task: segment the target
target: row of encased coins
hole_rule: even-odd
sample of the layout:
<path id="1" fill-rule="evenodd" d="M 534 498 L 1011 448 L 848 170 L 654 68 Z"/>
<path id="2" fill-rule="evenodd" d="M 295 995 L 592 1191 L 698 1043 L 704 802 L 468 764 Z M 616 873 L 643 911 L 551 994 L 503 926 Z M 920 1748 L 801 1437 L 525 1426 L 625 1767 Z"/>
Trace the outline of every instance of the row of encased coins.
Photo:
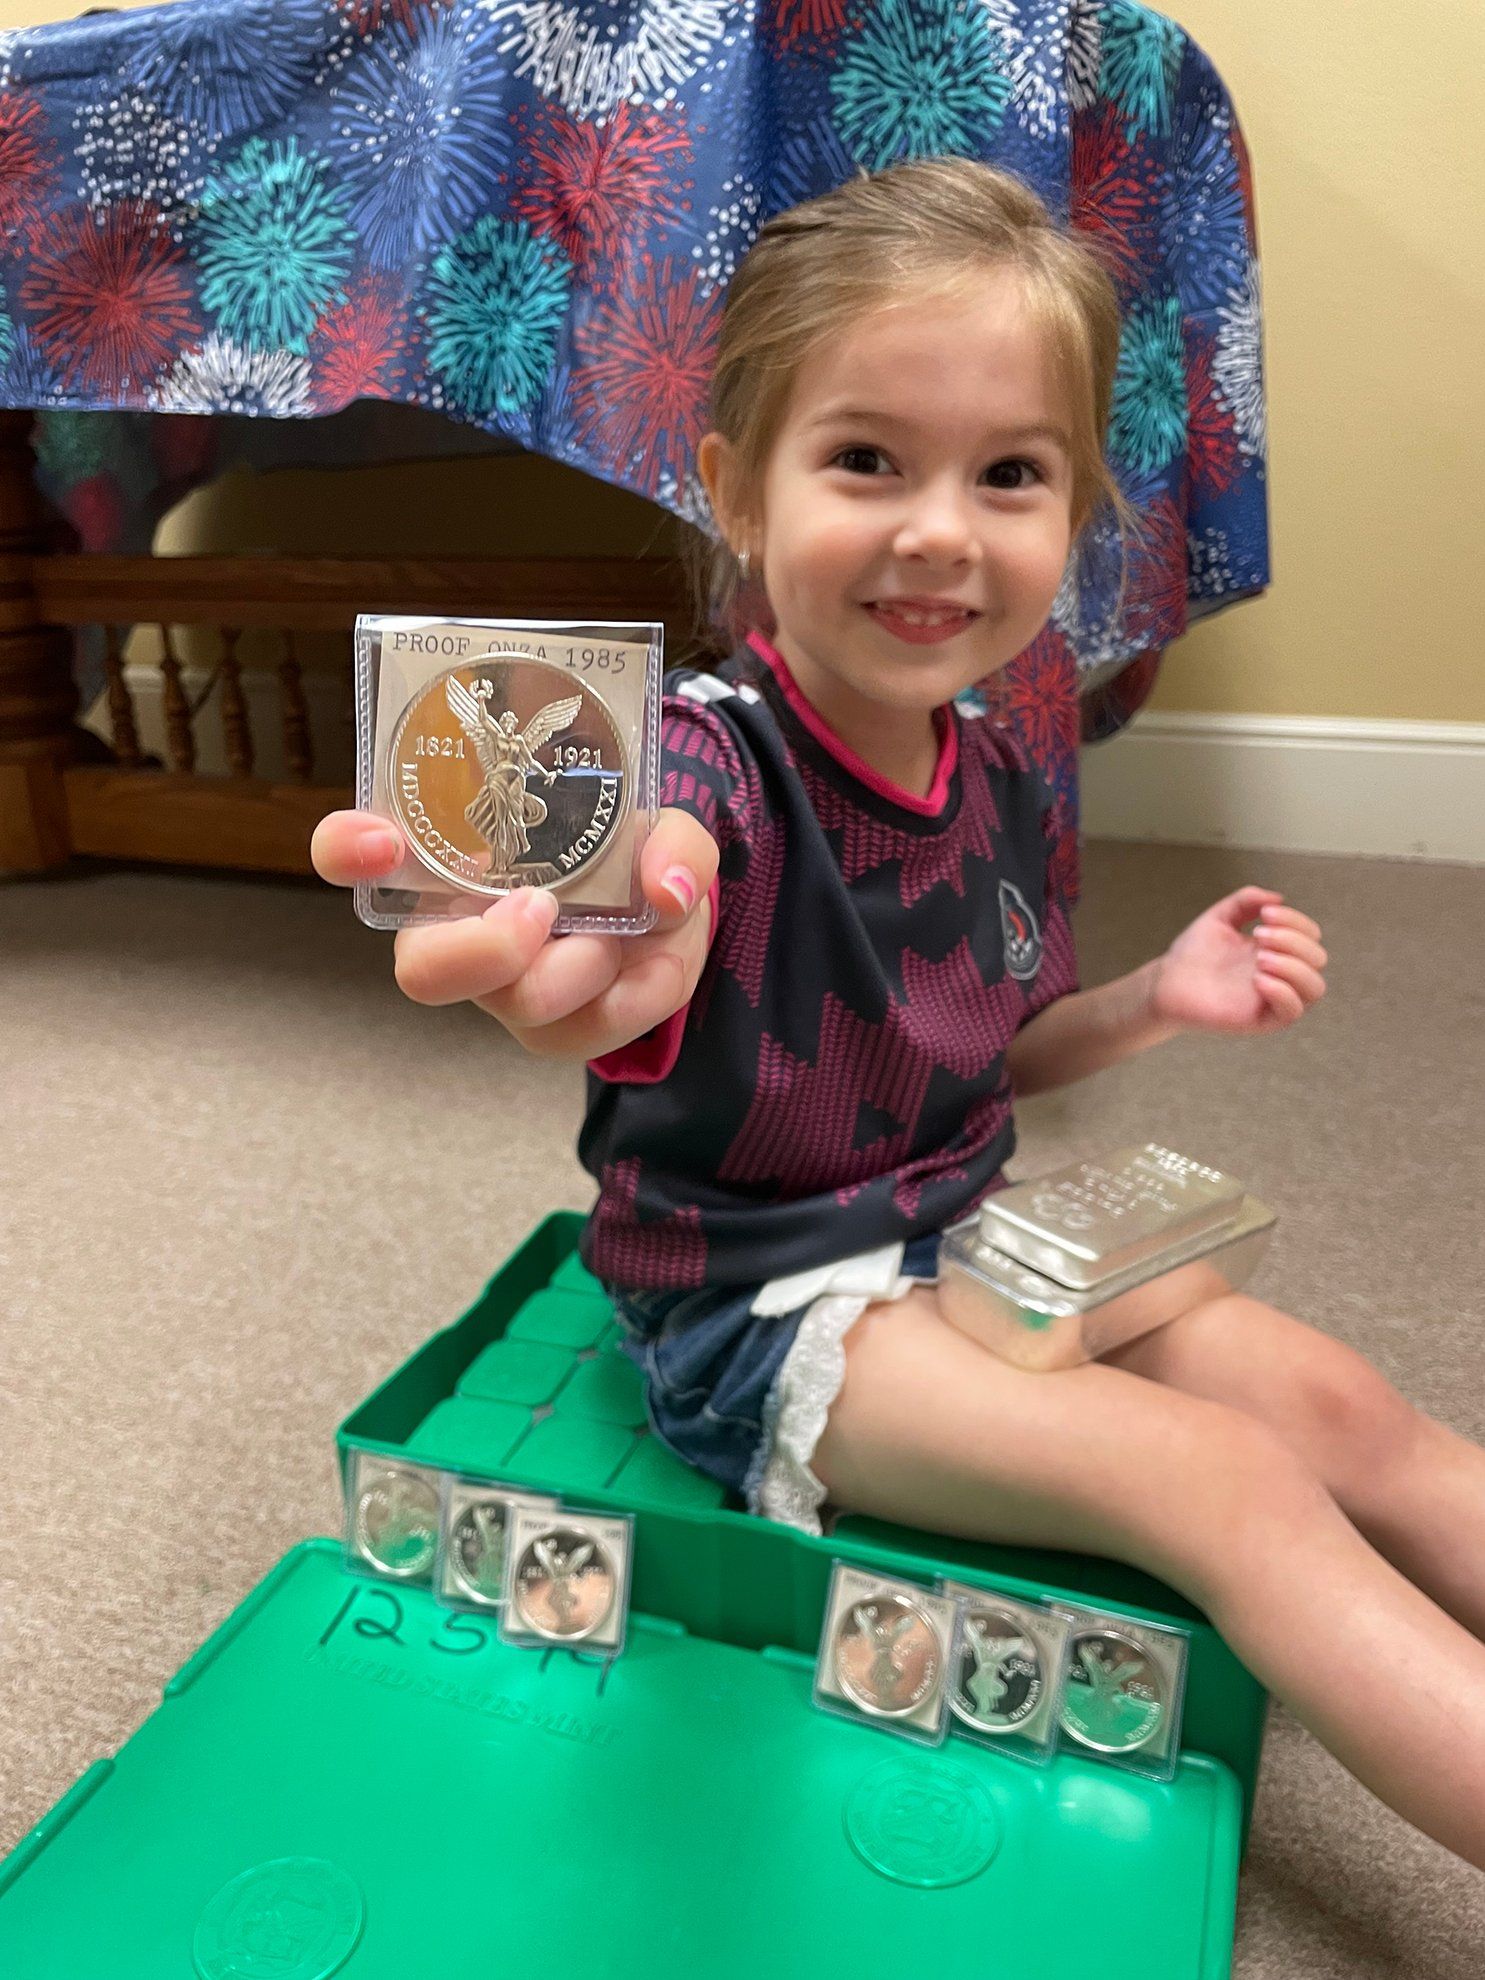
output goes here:
<path id="1" fill-rule="evenodd" d="M 506 1488 L 490 1481 L 352 1450 L 346 1474 L 345 1566 L 354 1573 L 428 1589 L 444 1607 L 494 1617 L 504 1641 L 525 1646 L 562 1646 L 615 1656 L 622 1650 L 627 1619 L 633 1516 L 568 1510 L 554 1497 Z"/>
<path id="2" fill-rule="evenodd" d="M 1176 1773 L 1189 1636 L 1178 1628 L 1050 1599 L 1035 1605 L 986 1587 L 941 1578 L 936 1591 L 835 1561 L 816 1666 L 814 1695 L 817 1705 L 930 1745 L 954 1731 L 1017 1759 L 1045 1765 L 1060 1745 L 1159 1780 Z M 565 1510 L 556 1498 L 508 1489 L 492 1482 L 353 1451 L 347 1476 L 346 1565 L 354 1572 L 427 1588 L 447 1608 L 495 1616 L 508 1643 L 597 1649 L 612 1657 L 624 1647 L 634 1518 Z"/>
<path id="3" fill-rule="evenodd" d="M 934 1590 L 835 1561 L 816 1666 L 815 1703 L 928 1744 L 939 1744 L 950 1730 L 1020 1760 L 1045 1765 L 1059 1747 L 1160 1780 L 1172 1779 L 1177 1767 L 1189 1634 L 1178 1628 L 1048 1598 L 1041 1604 L 1026 1603 L 998 1590 L 943 1578 Z"/>

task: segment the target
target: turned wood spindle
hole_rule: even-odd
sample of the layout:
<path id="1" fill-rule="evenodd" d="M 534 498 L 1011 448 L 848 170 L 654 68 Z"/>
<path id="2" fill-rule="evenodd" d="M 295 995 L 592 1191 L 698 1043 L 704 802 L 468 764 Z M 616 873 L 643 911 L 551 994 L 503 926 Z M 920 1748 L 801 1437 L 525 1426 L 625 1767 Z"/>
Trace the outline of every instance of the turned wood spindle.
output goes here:
<path id="1" fill-rule="evenodd" d="M 195 766 L 195 746 L 189 705 L 182 686 L 180 663 L 169 626 L 162 623 L 160 628 L 163 645 L 161 665 L 167 746 L 172 768 L 179 772 L 191 773 Z"/>
<path id="2" fill-rule="evenodd" d="M 278 669 L 281 692 L 283 733 L 286 765 L 291 779 L 301 783 L 309 783 L 313 770 L 313 746 L 307 707 L 302 686 L 302 672 L 292 629 L 282 628 L 284 652 Z"/>
<path id="3" fill-rule="evenodd" d="M 246 778 L 252 774 L 254 750 L 247 704 L 243 693 L 237 649 L 240 632 L 238 628 L 222 627 L 222 714 L 224 747 L 230 774 Z"/>
<path id="4" fill-rule="evenodd" d="M 112 745 L 119 767 L 134 769 L 141 767 L 143 759 L 139 743 L 132 696 L 127 681 L 118 625 L 108 623 L 103 626 L 105 649 L 104 663 Z"/>

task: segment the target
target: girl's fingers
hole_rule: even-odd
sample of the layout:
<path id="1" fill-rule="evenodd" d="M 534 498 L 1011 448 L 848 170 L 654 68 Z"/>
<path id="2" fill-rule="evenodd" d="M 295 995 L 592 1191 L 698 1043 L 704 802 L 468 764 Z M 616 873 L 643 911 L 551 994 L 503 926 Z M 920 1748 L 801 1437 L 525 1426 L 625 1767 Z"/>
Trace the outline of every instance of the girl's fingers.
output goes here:
<path id="1" fill-rule="evenodd" d="M 1283 1024 L 1290 1024 L 1303 1015 L 1305 1004 L 1292 985 L 1273 975 L 1260 970 L 1256 977 L 1257 986 L 1278 1021 Z"/>
<path id="2" fill-rule="evenodd" d="M 661 811 L 641 854 L 641 882 L 646 899 L 659 910 L 661 928 L 674 927 L 685 919 L 708 892 L 718 869 L 719 849 L 710 832 L 690 814 L 672 806 Z"/>
<path id="3" fill-rule="evenodd" d="M 710 906 L 704 899 L 699 913 L 678 930 L 621 941 L 620 972 L 613 982 L 589 1003 L 552 1022 L 519 1031 L 520 1042 L 537 1056 L 598 1058 L 635 1040 L 680 1009 L 692 996 L 710 945 Z"/>
<path id="4" fill-rule="evenodd" d="M 1320 926 L 1312 919 L 1294 908 L 1276 903 L 1261 910 L 1259 919 L 1261 928 L 1274 927 L 1288 927 L 1318 942 L 1321 934 Z"/>
<path id="5" fill-rule="evenodd" d="M 367 812 L 345 810 L 329 813 L 317 826 L 311 839 L 310 854 L 315 871 L 329 883 L 346 886 L 382 877 L 396 870 L 404 858 L 403 840 L 397 830 L 386 821 Z"/>
<path id="6" fill-rule="evenodd" d="M 656 949 L 621 973 L 607 991 L 565 1019 L 519 1033 L 521 1044 L 539 1057 L 596 1059 L 643 1035 L 686 1003 L 693 986 L 683 956 L 673 947 Z"/>
<path id="7" fill-rule="evenodd" d="M 400 988 L 416 1003 L 436 1006 L 488 996 L 510 984 L 529 969 L 546 940 L 559 908 L 555 896 L 544 890 L 525 889 L 502 898 L 480 916 L 434 926 L 404 928 L 396 935 L 395 974 Z"/>
<path id="8" fill-rule="evenodd" d="M 1299 929 L 1285 927 L 1277 928 L 1264 925 L 1254 932 L 1259 949 L 1296 956 L 1316 970 L 1324 970 L 1328 961 L 1327 953 L 1321 945 Z"/>
<path id="9" fill-rule="evenodd" d="M 546 943 L 536 954 L 529 967 L 507 987 L 473 999 L 479 1008 L 515 1031 L 545 1026 L 567 1017 L 595 999 L 613 983 L 622 967 L 624 937 L 575 933 Z"/>
<path id="10" fill-rule="evenodd" d="M 1292 987 L 1306 1005 L 1319 1001 L 1325 995 L 1325 982 L 1318 972 L 1298 957 L 1279 953 L 1259 947 L 1255 971 L 1258 976 L 1277 980 Z"/>
<path id="11" fill-rule="evenodd" d="M 1254 919 L 1266 905 L 1278 904 L 1283 897 L 1275 891 L 1248 885 L 1215 903 L 1215 907 L 1232 926 L 1238 927 Z"/>

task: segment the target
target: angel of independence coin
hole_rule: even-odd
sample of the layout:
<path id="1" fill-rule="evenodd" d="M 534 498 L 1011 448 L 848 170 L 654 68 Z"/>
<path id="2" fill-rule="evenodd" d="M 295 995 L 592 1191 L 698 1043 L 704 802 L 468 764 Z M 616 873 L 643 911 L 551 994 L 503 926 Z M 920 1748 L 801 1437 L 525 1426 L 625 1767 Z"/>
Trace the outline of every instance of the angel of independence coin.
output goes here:
<path id="1" fill-rule="evenodd" d="M 499 1603 L 502 1598 L 505 1559 L 506 1509 L 501 1500 L 476 1498 L 456 1518 L 450 1537 L 448 1560 L 455 1580 L 466 1594 L 484 1603 Z"/>
<path id="2" fill-rule="evenodd" d="M 1075 1629 L 1069 1643 L 1069 1664 L 1062 1709 L 1063 1730 L 1092 1750 L 1113 1754 L 1130 1752 L 1149 1743 L 1165 1723 L 1167 1704 L 1166 1682 L 1154 1658 L 1135 1638 L 1111 1626 L 1087 1626 Z"/>
<path id="3" fill-rule="evenodd" d="M 931 1693 L 940 1675 L 942 1656 L 938 1635 L 928 1613 L 903 1596 L 885 1593 L 851 1604 L 837 1627 L 833 1655 L 834 1674 L 846 1696 L 863 1711 L 878 1717 L 897 1718 L 913 1713 Z"/>
<path id="4" fill-rule="evenodd" d="M 554 1526 L 530 1540 L 517 1563 L 512 1582 L 512 1599 L 524 1626 L 543 1637 L 565 1642 L 579 1641 L 597 1632 L 610 1613 L 616 1594 L 616 1572 L 600 1540 L 583 1530 Z"/>
<path id="5" fill-rule="evenodd" d="M 981 1731 L 999 1733 L 1015 1731 L 1033 1717 L 1045 1691 L 1045 1676 L 1037 1644 L 1011 1612 L 988 1605 L 967 1608 L 955 1684 L 950 1693 L 950 1708 L 961 1721 Z"/>
<path id="6" fill-rule="evenodd" d="M 388 790 L 406 840 L 424 866 L 465 890 L 497 896 L 524 886 L 563 889 L 598 862 L 613 843 L 632 801 L 630 763 L 617 723 L 599 694 L 578 675 L 515 650 L 488 654 L 437 674 L 410 702 L 396 723 L 387 760 Z"/>
<path id="7" fill-rule="evenodd" d="M 411 1580 L 429 1571 L 435 1556 L 439 1524 L 439 1500 L 434 1486 L 422 1477 L 391 1467 L 364 1479 L 356 1499 L 353 1518 L 353 1533 L 358 1550 L 383 1574 Z"/>

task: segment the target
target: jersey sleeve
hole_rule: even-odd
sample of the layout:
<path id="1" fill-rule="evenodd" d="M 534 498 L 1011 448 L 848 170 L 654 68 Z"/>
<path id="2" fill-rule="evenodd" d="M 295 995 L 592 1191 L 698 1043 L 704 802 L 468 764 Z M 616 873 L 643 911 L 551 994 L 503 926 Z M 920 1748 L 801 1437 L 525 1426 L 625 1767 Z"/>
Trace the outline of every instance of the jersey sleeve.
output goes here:
<path id="1" fill-rule="evenodd" d="M 734 732 L 710 703 L 704 677 L 700 689 L 666 694 L 662 702 L 659 807 L 681 809 L 693 815 L 716 839 L 721 857 L 733 868 L 746 859 L 756 802 L 755 779 L 749 777 Z M 637 1039 L 588 1063 L 591 1072 L 612 1083 L 655 1083 L 667 1077 L 679 1055 L 690 1003 Z M 710 890 L 710 942 L 715 944 L 721 903 L 720 883 L 714 880 Z"/>
<path id="2" fill-rule="evenodd" d="M 1080 893 L 1079 835 L 1076 802 L 1044 788 L 1040 819 L 1045 859 L 1041 961 L 1034 979 L 1029 986 L 1023 1025 L 1057 999 L 1081 988 L 1070 913 Z"/>

